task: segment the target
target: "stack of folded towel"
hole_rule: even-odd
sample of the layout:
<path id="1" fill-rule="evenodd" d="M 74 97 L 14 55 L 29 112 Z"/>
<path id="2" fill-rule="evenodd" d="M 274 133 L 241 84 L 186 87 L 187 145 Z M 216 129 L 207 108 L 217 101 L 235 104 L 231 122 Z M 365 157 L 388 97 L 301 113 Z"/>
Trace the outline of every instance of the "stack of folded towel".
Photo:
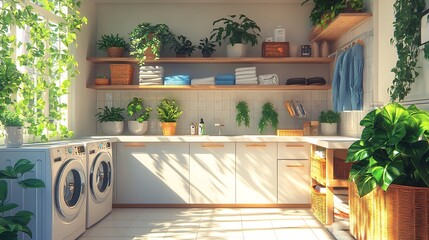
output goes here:
<path id="1" fill-rule="evenodd" d="M 234 75 L 217 75 L 215 78 L 215 84 L 218 85 L 234 85 L 235 83 L 235 79 Z"/>
<path id="2" fill-rule="evenodd" d="M 174 75 L 172 76 L 168 76 L 164 78 L 164 85 L 190 85 L 191 83 L 190 76 L 188 75 Z"/>
<path id="3" fill-rule="evenodd" d="M 161 85 L 163 84 L 162 80 L 164 71 L 163 72 L 163 67 L 159 66 L 142 66 L 140 67 L 139 76 L 139 85 Z"/>
<path id="4" fill-rule="evenodd" d="M 205 78 L 195 78 L 191 80 L 191 85 L 214 85 L 215 83 L 215 77 L 207 77 Z"/>
<path id="5" fill-rule="evenodd" d="M 235 69 L 236 84 L 238 85 L 241 84 L 246 84 L 257 85 L 258 83 L 256 73 L 256 67 L 254 66 L 252 67 L 244 67 Z"/>

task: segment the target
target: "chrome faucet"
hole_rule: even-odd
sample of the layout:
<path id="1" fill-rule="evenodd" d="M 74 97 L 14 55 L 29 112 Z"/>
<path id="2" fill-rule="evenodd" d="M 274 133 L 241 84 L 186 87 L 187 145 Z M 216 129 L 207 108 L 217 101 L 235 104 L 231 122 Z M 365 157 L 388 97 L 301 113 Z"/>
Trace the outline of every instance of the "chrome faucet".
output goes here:
<path id="1" fill-rule="evenodd" d="M 224 125 L 218 122 L 219 123 L 215 123 L 215 125 L 213 126 L 218 127 L 218 134 L 220 137 L 221 133 L 221 127 L 225 126 Z"/>

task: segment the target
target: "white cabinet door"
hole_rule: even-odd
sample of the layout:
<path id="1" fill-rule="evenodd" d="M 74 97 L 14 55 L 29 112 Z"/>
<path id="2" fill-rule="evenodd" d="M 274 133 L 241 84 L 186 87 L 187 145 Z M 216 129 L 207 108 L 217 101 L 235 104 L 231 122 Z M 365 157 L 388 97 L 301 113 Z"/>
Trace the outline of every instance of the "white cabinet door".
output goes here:
<path id="1" fill-rule="evenodd" d="M 310 182 L 311 180 L 309 174 L 309 160 L 278 160 L 278 204 L 310 204 Z"/>
<path id="2" fill-rule="evenodd" d="M 121 204 L 184 204 L 189 203 L 189 143 L 117 143 L 116 174 L 116 203 Z"/>
<path id="3" fill-rule="evenodd" d="M 279 142 L 278 145 L 278 159 L 305 159 L 309 159 L 310 151 L 310 144 L 301 142 Z"/>
<path id="4" fill-rule="evenodd" d="M 273 204 L 277 203 L 277 143 L 252 143 L 236 143 L 236 202 L 239 204 Z"/>
<path id="5" fill-rule="evenodd" d="M 196 204 L 235 204 L 235 143 L 190 143 L 190 180 L 191 190 L 190 188 L 191 203 Z"/>

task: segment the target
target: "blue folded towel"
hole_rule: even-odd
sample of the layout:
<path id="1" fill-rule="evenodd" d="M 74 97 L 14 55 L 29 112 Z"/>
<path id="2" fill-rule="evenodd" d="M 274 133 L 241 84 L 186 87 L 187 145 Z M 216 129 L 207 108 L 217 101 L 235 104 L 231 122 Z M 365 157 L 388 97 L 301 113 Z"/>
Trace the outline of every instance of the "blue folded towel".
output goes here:
<path id="1" fill-rule="evenodd" d="M 226 75 L 217 75 L 215 78 L 215 80 L 230 80 L 235 81 L 235 75 L 228 74 Z"/>
<path id="2" fill-rule="evenodd" d="M 176 75 L 172 76 L 166 76 L 164 79 L 164 85 L 190 85 L 191 83 L 191 79 L 189 75 Z"/>

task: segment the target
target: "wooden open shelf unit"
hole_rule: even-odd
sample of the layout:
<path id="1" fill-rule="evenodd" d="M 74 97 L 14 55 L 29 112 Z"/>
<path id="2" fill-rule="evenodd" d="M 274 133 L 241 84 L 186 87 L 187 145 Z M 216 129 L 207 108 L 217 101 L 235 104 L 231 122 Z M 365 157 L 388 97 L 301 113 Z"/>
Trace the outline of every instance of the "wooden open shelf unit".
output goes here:
<path id="1" fill-rule="evenodd" d="M 313 28 L 309 35 L 310 42 L 320 41 L 323 40 L 330 41 L 334 41 L 350 30 L 372 17 L 372 13 L 341 13 L 323 30 L 319 25 Z"/>

